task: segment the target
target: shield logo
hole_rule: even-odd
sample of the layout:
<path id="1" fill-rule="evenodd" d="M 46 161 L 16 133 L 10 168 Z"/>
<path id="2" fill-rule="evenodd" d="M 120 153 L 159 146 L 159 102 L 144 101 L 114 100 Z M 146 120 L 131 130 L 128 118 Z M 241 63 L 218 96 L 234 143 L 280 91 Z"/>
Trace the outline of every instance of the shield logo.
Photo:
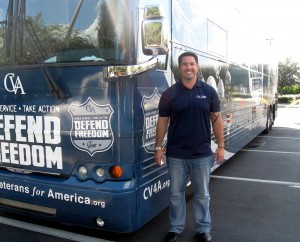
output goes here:
<path id="1" fill-rule="evenodd" d="M 77 149 L 84 151 L 88 153 L 92 156 L 98 152 L 103 152 L 109 149 L 112 145 L 114 141 L 113 133 L 111 127 L 111 117 L 114 111 L 109 104 L 105 105 L 98 105 L 89 97 L 83 104 L 77 105 L 72 103 L 68 111 L 72 117 L 72 129 L 70 133 L 70 137 L 73 144 Z"/>
<path id="2" fill-rule="evenodd" d="M 142 110 L 143 108 L 144 119 L 143 138 L 142 136 L 143 141 L 143 145 L 145 149 L 148 153 L 154 153 L 155 149 L 155 147 L 156 125 L 159 113 L 158 108 L 159 101 L 160 99 L 160 95 L 157 89 L 158 88 L 155 88 L 153 94 L 150 96 L 143 96 L 143 98 L 141 104 Z M 165 145 L 166 141 L 166 139 L 164 139 L 163 147 Z"/>

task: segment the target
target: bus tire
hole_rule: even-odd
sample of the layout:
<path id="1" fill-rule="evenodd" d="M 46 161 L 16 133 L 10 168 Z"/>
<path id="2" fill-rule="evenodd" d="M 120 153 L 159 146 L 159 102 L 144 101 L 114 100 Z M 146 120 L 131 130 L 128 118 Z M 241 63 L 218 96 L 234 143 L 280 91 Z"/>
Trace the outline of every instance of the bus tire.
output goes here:
<path id="1" fill-rule="evenodd" d="M 267 134 L 271 131 L 273 123 L 273 113 L 271 108 L 268 108 L 267 118 L 265 130 L 262 132 L 265 134 Z"/>

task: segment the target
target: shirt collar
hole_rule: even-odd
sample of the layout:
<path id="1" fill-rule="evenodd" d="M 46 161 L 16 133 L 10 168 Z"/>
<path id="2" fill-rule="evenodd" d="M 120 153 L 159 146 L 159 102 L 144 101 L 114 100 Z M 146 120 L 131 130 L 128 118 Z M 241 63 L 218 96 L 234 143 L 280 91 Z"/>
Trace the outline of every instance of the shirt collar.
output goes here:
<path id="1" fill-rule="evenodd" d="M 202 86 L 202 81 L 198 79 L 197 80 L 193 88 L 192 88 L 193 90 L 196 86 L 197 87 L 201 88 Z M 186 88 L 182 83 L 181 79 L 180 78 L 179 83 L 182 89 L 183 87 L 185 89 Z"/>

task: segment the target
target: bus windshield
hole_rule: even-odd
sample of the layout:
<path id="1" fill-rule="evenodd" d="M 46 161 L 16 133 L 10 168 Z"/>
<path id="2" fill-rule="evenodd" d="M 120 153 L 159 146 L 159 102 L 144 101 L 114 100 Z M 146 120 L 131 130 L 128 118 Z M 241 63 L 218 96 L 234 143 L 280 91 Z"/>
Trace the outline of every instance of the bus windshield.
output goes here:
<path id="1" fill-rule="evenodd" d="M 120 64 L 125 63 L 128 58 L 129 48 L 129 25 L 128 16 L 131 16 L 128 11 L 129 1 L 107 0 L 58 0 L 44 1 L 43 4 L 35 0 L 18 1 L 12 0 L 1 0 L 0 13 L 0 66 L 9 65 L 28 65 L 46 63 L 94 62 L 96 61 L 101 63 L 109 61 Z"/>

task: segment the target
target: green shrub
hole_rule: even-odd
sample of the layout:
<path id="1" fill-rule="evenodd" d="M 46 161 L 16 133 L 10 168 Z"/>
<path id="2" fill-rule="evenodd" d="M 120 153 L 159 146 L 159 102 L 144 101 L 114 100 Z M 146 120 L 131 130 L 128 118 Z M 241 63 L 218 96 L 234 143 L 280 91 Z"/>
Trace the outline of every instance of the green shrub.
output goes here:
<path id="1" fill-rule="evenodd" d="M 295 94 L 290 94 L 288 95 L 282 95 L 278 96 L 278 102 L 281 103 L 291 103 L 295 101 L 300 99 L 300 94 L 294 95 Z"/>
<path id="2" fill-rule="evenodd" d="M 281 103 L 291 103 L 295 100 L 294 99 L 293 97 L 283 96 L 279 96 L 278 98 L 278 102 Z"/>
<path id="3" fill-rule="evenodd" d="M 281 94 L 300 94 L 300 85 L 293 85 L 291 86 L 287 86 L 283 87 L 280 91 Z"/>

